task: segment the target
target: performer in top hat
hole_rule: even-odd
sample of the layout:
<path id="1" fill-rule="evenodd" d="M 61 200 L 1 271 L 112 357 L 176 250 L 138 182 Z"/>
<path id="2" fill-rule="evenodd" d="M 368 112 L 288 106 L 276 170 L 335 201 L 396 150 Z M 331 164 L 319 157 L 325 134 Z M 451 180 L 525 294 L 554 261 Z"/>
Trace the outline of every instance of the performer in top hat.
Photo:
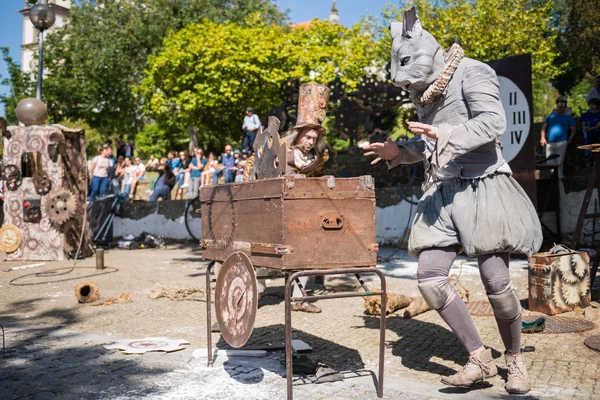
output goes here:
<path id="1" fill-rule="evenodd" d="M 296 125 L 281 136 L 282 141 L 286 142 L 287 152 L 287 169 L 286 174 L 300 174 L 310 177 L 322 176 L 324 172 L 324 165 L 329 157 L 325 136 L 326 131 L 322 124 L 326 116 L 326 111 L 331 90 L 325 86 L 316 84 L 301 85 L 299 92 L 298 116 Z M 321 313 L 321 307 L 311 302 L 303 302 L 301 303 L 292 303 L 292 310 L 314 313 Z M 259 295 L 262 296 L 266 290 L 265 278 L 269 271 L 257 267 L 257 275 L 259 283 Z M 302 293 L 295 283 L 292 297 L 301 297 Z M 307 286 L 308 277 L 298 278 L 303 287 Z M 246 169 L 251 168 L 247 162 Z M 247 177 L 250 173 L 245 171 Z"/>
<path id="2" fill-rule="evenodd" d="M 467 387 L 498 374 L 490 349 L 486 349 L 466 307 L 448 280 L 449 271 L 458 253 L 462 250 L 468 255 L 477 258 L 481 277 L 494 313 L 504 346 L 508 377 L 505 387 L 509 393 L 527 393 L 531 387 L 521 349 L 521 306 L 509 274 L 509 254 L 513 252 L 531 255 L 540 249 L 542 241 L 541 226 L 535 210 L 526 194 L 514 179 L 508 163 L 503 159 L 499 138 L 506 129 L 505 113 L 500 97 L 498 80 L 493 69 L 478 61 L 463 57 L 463 49 L 455 43 L 448 52 L 443 51 L 434 37 L 423 29 L 413 7 L 405 13 L 403 23 L 393 22 L 390 27 L 392 38 L 392 78 L 394 85 L 409 91 L 421 123 L 408 123 L 416 138 L 396 144 L 389 138 L 386 143 L 374 143 L 364 146 L 367 155 L 377 154 L 373 164 L 384 158 L 390 167 L 424 161 L 426 172 L 425 191 L 418 204 L 409 241 L 409 253 L 419 260 L 417 275 L 419 290 L 430 307 L 437 310 L 469 352 L 470 357 L 465 367 L 455 375 L 441 378 L 443 383 L 454 386 Z"/>
<path id="3" fill-rule="evenodd" d="M 325 118 L 330 92 L 326 86 L 315 84 L 307 84 L 301 86 L 299 90 L 298 116 L 296 125 L 282 136 L 282 140 L 286 142 L 288 147 L 287 156 L 288 173 L 302 174 L 310 177 L 323 175 L 324 164 L 329 158 L 325 137 L 326 131 L 322 124 Z"/>

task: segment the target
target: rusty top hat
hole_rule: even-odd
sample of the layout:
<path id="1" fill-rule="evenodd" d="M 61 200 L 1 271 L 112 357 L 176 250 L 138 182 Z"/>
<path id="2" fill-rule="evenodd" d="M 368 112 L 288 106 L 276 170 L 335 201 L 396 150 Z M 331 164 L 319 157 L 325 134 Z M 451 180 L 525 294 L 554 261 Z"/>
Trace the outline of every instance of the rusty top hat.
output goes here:
<path id="1" fill-rule="evenodd" d="M 297 122 L 293 129 L 311 128 L 316 129 L 320 134 L 325 134 L 325 128 L 321 125 L 326 117 L 326 111 L 330 95 L 330 89 L 325 86 L 317 84 L 306 84 L 299 87 L 298 111 Z"/>

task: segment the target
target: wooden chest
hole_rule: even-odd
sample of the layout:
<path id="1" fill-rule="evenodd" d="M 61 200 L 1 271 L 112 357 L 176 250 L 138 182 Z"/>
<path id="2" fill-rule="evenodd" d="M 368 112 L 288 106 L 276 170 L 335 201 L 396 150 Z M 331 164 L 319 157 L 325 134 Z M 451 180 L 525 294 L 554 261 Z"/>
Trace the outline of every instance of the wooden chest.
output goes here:
<path id="1" fill-rule="evenodd" d="M 356 178 L 335 178 L 331 176 L 316 178 L 306 178 L 294 176 L 283 176 L 275 178 L 254 180 L 245 182 L 201 187 L 200 191 L 202 222 L 202 245 L 204 259 L 223 261 L 232 253 L 240 251 L 248 255 L 254 266 L 280 270 L 326 269 L 371 266 L 376 266 L 378 247 L 376 240 L 376 211 L 374 181 L 370 175 Z"/>

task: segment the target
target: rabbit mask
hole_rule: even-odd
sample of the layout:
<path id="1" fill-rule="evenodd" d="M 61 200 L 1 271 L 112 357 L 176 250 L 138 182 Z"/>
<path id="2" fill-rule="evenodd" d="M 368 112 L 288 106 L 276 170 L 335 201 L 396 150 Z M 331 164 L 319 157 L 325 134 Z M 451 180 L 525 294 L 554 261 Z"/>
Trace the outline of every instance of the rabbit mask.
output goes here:
<path id="1" fill-rule="evenodd" d="M 444 51 L 434 37 L 422 28 L 414 7 L 404 12 L 404 22 L 392 22 L 389 28 L 392 36 L 391 69 L 391 77 L 394 85 L 410 91 L 411 95 L 424 92 L 438 77 L 445 68 Z"/>

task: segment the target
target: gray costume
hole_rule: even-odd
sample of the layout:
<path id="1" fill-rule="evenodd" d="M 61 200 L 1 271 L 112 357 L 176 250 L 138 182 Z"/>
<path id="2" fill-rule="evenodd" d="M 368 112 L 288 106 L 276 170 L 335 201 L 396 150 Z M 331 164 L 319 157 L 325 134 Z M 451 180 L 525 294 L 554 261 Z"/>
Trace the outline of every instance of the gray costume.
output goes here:
<path id="1" fill-rule="evenodd" d="M 474 351 L 483 345 L 466 307 L 447 280 L 450 269 L 461 247 L 469 256 L 477 256 L 483 283 L 497 320 L 501 336 L 509 353 L 516 354 L 520 351 L 521 308 L 509 274 L 509 254 L 514 251 L 530 255 L 538 250 L 542 242 L 541 226 L 535 210 L 528 197 L 512 176 L 510 168 L 503 158 L 499 138 L 506 129 L 505 114 L 500 97 L 498 80 L 495 73 L 489 66 L 473 59 L 463 58 L 461 46 L 455 45 L 445 54 L 434 37 L 422 28 L 414 9 L 406 11 L 404 23 L 392 23 L 390 27 L 393 41 L 392 54 L 392 77 L 394 84 L 409 90 L 421 122 L 438 128 L 438 140 L 422 135 L 398 144 L 399 155 L 387 163 L 390 168 L 402 163 L 424 162 L 426 171 L 425 192 L 418 204 L 409 241 L 409 254 L 420 259 L 417 275 L 419 289 L 428 305 L 438 311 L 469 351 Z"/>
<path id="2" fill-rule="evenodd" d="M 506 126 L 505 114 L 500 98 L 498 81 L 495 73 L 488 65 L 465 57 L 456 69 L 440 101 L 426 106 L 415 105 L 422 122 L 438 127 L 439 135 L 437 142 L 420 136 L 398 144 L 400 149 L 398 157 L 389 163 L 390 167 L 400 164 L 424 161 L 426 170 L 425 192 L 417 208 L 409 243 L 409 252 L 416 258 L 422 249 L 459 245 L 470 256 L 499 252 L 517 252 L 531 255 L 538 250 L 542 242 L 541 226 L 535 210 L 528 197 L 511 175 L 511 170 L 503 158 L 498 137 L 503 134 Z"/>

